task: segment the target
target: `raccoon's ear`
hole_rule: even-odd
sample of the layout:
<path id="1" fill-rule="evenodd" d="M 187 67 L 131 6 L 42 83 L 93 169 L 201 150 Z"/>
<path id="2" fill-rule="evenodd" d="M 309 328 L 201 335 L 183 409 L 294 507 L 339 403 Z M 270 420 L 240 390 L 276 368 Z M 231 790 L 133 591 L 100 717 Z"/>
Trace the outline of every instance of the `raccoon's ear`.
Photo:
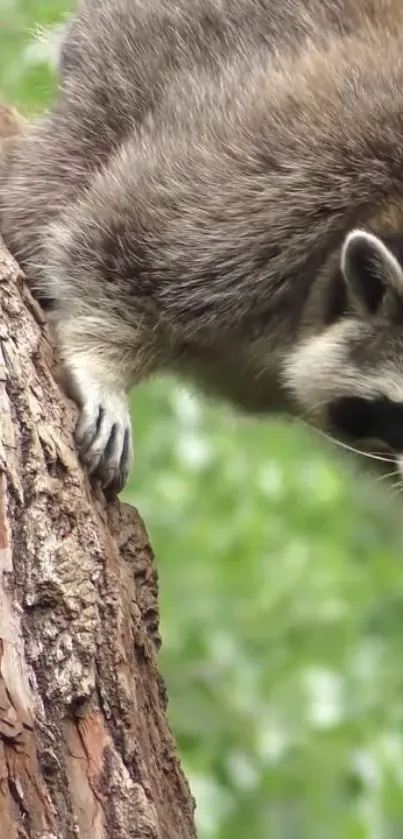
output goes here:
<path id="1" fill-rule="evenodd" d="M 386 292 L 391 292 L 403 298 L 403 270 L 395 256 L 378 237 L 366 231 L 356 229 L 350 232 L 344 242 L 341 255 L 341 269 L 351 295 L 352 303 L 358 305 L 365 314 L 376 314 L 384 301 Z"/>

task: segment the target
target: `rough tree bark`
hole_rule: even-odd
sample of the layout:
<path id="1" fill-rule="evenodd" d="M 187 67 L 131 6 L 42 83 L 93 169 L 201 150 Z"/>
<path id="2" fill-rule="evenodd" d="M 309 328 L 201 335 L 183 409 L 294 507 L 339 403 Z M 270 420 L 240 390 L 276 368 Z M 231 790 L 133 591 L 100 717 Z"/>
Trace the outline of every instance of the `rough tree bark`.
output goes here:
<path id="1" fill-rule="evenodd" d="M 143 524 L 136 510 L 118 502 L 107 506 L 101 493 L 92 490 L 76 458 L 72 435 L 77 413 L 54 381 L 52 352 L 41 312 L 24 286 L 17 265 L 0 244 L 0 837 L 7 839 L 167 839 L 188 839 L 195 836 L 192 798 L 180 768 L 165 715 L 166 698 L 156 661 L 159 644 L 156 568 Z"/>

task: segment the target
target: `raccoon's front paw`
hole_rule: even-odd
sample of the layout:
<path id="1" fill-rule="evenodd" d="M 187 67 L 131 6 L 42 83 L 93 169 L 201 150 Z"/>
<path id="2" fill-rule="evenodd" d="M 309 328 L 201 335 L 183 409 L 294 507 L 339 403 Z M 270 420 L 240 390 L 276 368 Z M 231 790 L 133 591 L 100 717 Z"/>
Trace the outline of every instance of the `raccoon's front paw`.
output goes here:
<path id="1" fill-rule="evenodd" d="M 91 387 L 82 401 L 82 411 L 76 430 L 76 438 L 81 459 L 87 467 L 90 475 L 101 482 L 102 487 L 110 493 L 118 493 L 125 486 L 131 467 L 133 458 L 131 425 L 126 396 L 120 393 L 112 392 L 96 387 Z"/>

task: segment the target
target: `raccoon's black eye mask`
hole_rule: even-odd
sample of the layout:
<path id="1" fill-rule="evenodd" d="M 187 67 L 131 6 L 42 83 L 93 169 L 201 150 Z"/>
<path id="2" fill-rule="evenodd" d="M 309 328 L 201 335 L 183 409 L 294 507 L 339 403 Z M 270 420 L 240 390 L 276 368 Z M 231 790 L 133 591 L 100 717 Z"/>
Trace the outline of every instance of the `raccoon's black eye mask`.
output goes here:
<path id="1" fill-rule="evenodd" d="M 385 442 L 392 450 L 403 452 L 403 403 L 397 403 L 383 397 L 373 400 L 357 397 L 344 397 L 335 401 L 329 408 L 328 417 L 331 430 L 336 435 L 350 440 L 376 439 Z"/>

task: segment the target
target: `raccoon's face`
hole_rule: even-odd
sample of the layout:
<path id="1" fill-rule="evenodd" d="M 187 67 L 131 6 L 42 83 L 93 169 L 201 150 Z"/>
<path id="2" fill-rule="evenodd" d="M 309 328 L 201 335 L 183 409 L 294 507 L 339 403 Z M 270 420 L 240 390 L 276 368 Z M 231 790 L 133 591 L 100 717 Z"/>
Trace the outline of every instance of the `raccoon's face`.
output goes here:
<path id="1" fill-rule="evenodd" d="M 320 334 L 305 341 L 297 346 L 285 364 L 285 380 L 299 406 L 301 415 L 306 421 L 354 448 L 371 452 L 379 458 L 383 457 L 403 474 L 403 272 L 399 251 L 403 252 L 403 234 L 400 241 L 395 236 L 382 240 L 371 233 L 355 229 L 348 235 L 342 248 L 340 266 L 340 278 L 347 290 L 348 310 L 331 325 L 323 328 Z"/>

